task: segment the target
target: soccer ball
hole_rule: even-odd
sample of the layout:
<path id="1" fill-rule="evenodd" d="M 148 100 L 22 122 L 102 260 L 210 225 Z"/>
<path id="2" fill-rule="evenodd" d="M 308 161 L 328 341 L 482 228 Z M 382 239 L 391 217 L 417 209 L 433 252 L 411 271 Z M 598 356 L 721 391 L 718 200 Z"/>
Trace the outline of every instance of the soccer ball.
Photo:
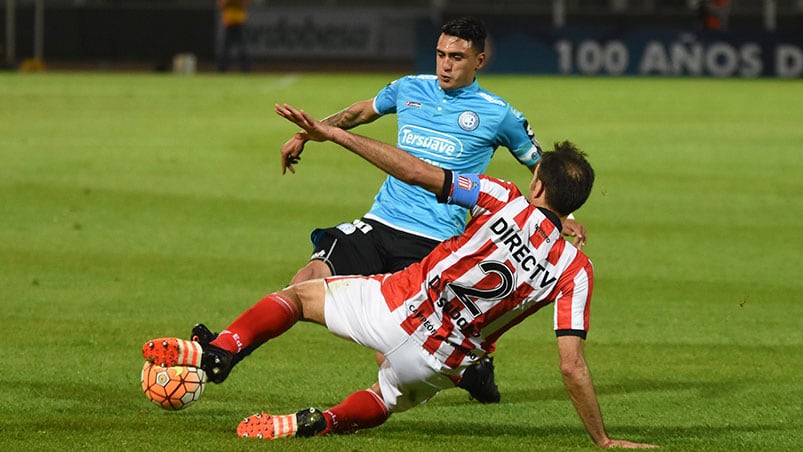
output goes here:
<path id="1" fill-rule="evenodd" d="M 181 410 L 191 405 L 200 398 L 203 392 L 207 378 L 205 372 L 199 368 L 185 366 L 163 367 L 146 361 L 142 369 L 141 378 L 142 388 L 147 398 L 166 410 Z"/>

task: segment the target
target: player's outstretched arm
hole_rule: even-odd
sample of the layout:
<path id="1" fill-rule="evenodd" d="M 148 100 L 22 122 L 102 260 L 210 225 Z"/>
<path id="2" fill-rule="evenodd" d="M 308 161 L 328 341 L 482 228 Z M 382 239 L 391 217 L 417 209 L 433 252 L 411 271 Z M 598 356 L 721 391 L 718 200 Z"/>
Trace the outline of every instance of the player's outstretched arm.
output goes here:
<path id="1" fill-rule="evenodd" d="M 323 119 L 322 123 L 347 130 L 360 125 L 372 122 L 381 116 L 373 109 L 373 99 L 366 100 L 357 102 L 342 110 Z M 281 156 L 282 175 L 288 170 L 292 173 L 295 173 L 294 165 L 298 163 L 305 144 L 310 138 L 302 131 L 297 133 L 286 142 L 280 150 Z"/>
<path id="2" fill-rule="evenodd" d="M 583 351 L 584 340 L 576 336 L 561 336 L 557 338 L 560 358 L 560 367 L 565 385 L 568 391 L 573 404 L 585 427 L 595 444 L 604 448 L 657 448 L 657 445 L 612 439 L 607 435 L 589 369 L 585 362 Z"/>
<path id="3" fill-rule="evenodd" d="M 442 169 L 429 164 L 393 146 L 328 125 L 320 121 L 315 120 L 302 110 L 298 110 L 287 104 L 282 105 L 276 104 L 275 109 L 276 113 L 301 127 L 305 130 L 307 138 L 314 141 L 332 141 L 362 157 L 388 174 L 406 183 L 419 186 L 438 195 L 443 187 L 445 174 Z"/>

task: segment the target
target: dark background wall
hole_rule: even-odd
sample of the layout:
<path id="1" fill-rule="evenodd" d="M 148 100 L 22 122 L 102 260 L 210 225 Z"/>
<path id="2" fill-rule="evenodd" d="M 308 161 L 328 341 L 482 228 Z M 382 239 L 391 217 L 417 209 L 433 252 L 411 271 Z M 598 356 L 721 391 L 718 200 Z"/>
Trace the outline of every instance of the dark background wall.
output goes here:
<path id="1" fill-rule="evenodd" d="M 45 9 L 44 19 L 45 29 L 44 59 L 64 62 L 101 61 L 115 62 L 136 61 L 155 65 L 168 63 L 176 53 L 190 52 L 202 59 L 213 59 L 215 50 L 216 14 L 214 9 L 159 8 L 161 9 L 114 6 L 102 8 L 85 8 L 49 7 Z M 32 56 L 34 51 L 34 8 L 30 5 L 19 7 L 16 12 L 16 54 L 18 59 Z M 5 24 L 5 11 L 1 12 L 0 23 Z M 0 38 L 4 39 L 5 28 Z"/>
<path id="2" fill-rule="evenodd" d="M 90 65 L 109 67 L 131 64 L 159 69 L 168 68 L 175 54 L 192 53 L 198 58 L 199 66 L 211 65 L 215 57 L 218 19 L 214 0 L 46 0 L 45 19 L 44 58 L 49 66 L 68 65 Z M 402 2 L 386 0 L 361 1 L 351 0 L 252 0 L 255 9 L 261 9 L 270 14 L 277 9 L 305 14 L 327 8 L 332 11 L 377 9 L 402 9 L 436 25 L 443 19 L 464 14 L 476 15 L 491 23 L 532 30 L 553 28 L 552 0 L 496 0 L 492 2 L 481 0 L 413 0 Z M 566 0 L 566 25 L 573 27 L 605 27 L 612 30 L 639 27 L 662 27 L 688 29 L 699 27 L 697 16 L 687 0 L 629 0 L 625 9 L 612 7 L 617 2 L 609 0 Z M 368 65 L 387 63 L 414 66 L 414 56 L 401 53 L 395 57 L 389 51 L 360 61 L 360 57 L 327 59 L 327 55 L 317 55 L 313 58 L 300 54 L 256 55 L 254 63 L 257 69 L 293 64 L 361 63 Z M 16 0 L 16 60 L 20 61 L 34 55 L 34 0 Z M 729 22 L 729 33 L 764 31 L 763 0 L 734 0 Z M 795 0 L 777 0 L 776 30 L 786 35 L 803 34 L 803 7 Z M 0 61 L 5 60 L 5 3 L 0 0 Z"/>

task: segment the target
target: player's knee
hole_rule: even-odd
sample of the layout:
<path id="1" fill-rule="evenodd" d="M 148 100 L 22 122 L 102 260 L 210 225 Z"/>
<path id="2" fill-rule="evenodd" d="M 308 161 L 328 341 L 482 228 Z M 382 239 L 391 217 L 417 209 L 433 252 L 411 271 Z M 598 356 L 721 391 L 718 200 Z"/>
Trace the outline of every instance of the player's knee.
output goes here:
<path id="1" fill-rule="evenodd" d="M 291 285 L 278 293 L 283 296 L 298 309 L 301 319 L 314 322 L 325 325 L 325 288 L 323 282 L 319 280 L 314 280 Z"/>
<path id="2" fill-rule="evenodd" d="M 330 276 L 332 275 L 330 268 L 325 262 L 316 259 L 309 262 L 295 274 L 290 283 L 291 285 L 314 279 L 318 279 Z"/>

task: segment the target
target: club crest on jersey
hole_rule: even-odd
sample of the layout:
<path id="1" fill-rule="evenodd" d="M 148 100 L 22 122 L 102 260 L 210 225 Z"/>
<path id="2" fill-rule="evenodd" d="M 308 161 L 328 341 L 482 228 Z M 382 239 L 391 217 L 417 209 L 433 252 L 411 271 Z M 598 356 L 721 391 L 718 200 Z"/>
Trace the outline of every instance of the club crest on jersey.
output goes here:
<path id="1" fill-rule="evenodd" d="M 460 128 L 466 131 L 471 131 L 475 130 L 479 126 L 480 118 L 475 112 L 471 111 L 465 111 L 459 115 L 458 120 L 458 124 Z"/>

